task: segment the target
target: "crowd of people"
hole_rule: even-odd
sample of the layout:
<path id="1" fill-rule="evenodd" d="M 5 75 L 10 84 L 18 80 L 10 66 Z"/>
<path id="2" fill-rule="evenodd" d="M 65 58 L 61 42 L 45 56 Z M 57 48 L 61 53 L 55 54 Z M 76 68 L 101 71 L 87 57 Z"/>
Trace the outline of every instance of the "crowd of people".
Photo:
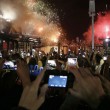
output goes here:
<path id="1" fill-rule="evenodd" d="M 46 55 L 43 51 L 39 56 L 39 52 L 36 50 L 34 57 L 28 56 L 22 58 L 19 53 L 15 53 L 10 55 L 6 52 L 2 50 L 2 56 L 0 59 L 0 109 L 3 110 L 110 110 L 110 69 L 109 71 L 110 65 L 110 59 L 109 52 L 105 51 L 100 51 L 96 50 L 92 51 L 87 51 L 79 50 L 78 54 L 73 53 L 75 52 L 70 52 L 66 55 L 62 54 L 63 55 L 58 55 L 58 53 L 54 51 L 54 48 L 51 48 L 49 53 L 47 54 Z M 67 82 L 66 87 L 50 87 L 48 84 L 48 79 L 49 75 L 65 75 L 69 78 Z M 44 68 L 40 72 L 40 73 L 36 75 L 30 74 L 30 65 L 37 65 L 39 69 L 40 67 Z M 8 68 L 4 68 L 4 63 L 5 65 L 7 61 L 14 61 L 14 65 L 17 65 L 16 69 Z M 53 68 L 49 68 L 48 60 L 54 60 L 56 64 Z M 72 62 L 71 60 L 71 65 L 69 65 L 68 58 L 75 58 L 75 64 L 74 62 L 72 66 Z"/>

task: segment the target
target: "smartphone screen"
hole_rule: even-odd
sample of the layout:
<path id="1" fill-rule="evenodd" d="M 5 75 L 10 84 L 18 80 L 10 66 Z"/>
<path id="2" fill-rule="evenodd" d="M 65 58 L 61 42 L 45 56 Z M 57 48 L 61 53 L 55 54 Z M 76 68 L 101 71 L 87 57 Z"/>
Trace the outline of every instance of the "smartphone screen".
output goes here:
<path id="1" fill-rule="evenodd" d="M 77 65 L 77 58 L 68 58 L 68 64 L 69 66 L 73 66 Z"/>
<path id="2" fill-rule="evenodd" d="M 55 60 L 48 60 L 47 67 L 47 69 L 51 69 L 49 70 L 55 69 L 56 65 L 56 64 Z"/>
<path id="3" fill-rule="evenodd" d="M 48 86 L 50 87 L 54 87 L 65 88 L 67 84 L 67 76 L 61 76 L 49 75 Z"/>
<path id="4" fill-rule="evenodd" d="M 17 69 L 17 65 L 13 65 L 15 64 L 11 61 L 6 61 L 3 66 L 3 69 L 10 69 L 14 70 L 12 69 L 16 70 Z"/>

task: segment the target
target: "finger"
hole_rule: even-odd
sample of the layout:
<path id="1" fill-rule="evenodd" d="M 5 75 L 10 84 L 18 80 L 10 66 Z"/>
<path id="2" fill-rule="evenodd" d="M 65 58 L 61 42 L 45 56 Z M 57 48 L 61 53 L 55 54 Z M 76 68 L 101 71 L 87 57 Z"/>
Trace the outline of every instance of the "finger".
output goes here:
<path id="1" fill-rule="evenodd" d="M 48 88 L 48 85 L 46 84 L 42 86 L 40 93 L 38 97 L 37 102 L 36 104 L 38 104 L 34 107 L 37 109 L 40 107 L 45 100 L 45 95 Z"/>
<path id="2" fill-rule="evenodd" d="M 108 92 L 110 86 L 110 82 L 105 78 L 103 76 L 99 75 L 99 77 L 101 81 L 101 83 L 106 93 Z M 109 93 L 110 93 L 110 92 L 109 91 Z"/>
<path id="3" fill-rule="evenodd" d="M 100 85 L 101 85 L 101 81 L 99 77 L 95 76 L 94 76 L 93 80 Z"/>
<path id="4" fill-rule="evenodd" d="M 24 78 L 20 79 L 22 80 L 23 89 L 24 88 L 31 84 L 31 82 L 30 77 L 26 77 L 28 78 Z"/>
<path id="5" fill-rule="evenodd" d="M 18 63 L 17 72 L 19 77 L 22 81 L 23 87 L 25 87 L 31 83 L 29 73 L 29 69 L 27 64 L 25 64 L 27 63 L 21 60 L 20 60 L 16 63 Z"/>
<path id="6" fill-rule="evenodd" d="M 68 90 L 71 94 L 72 95 L 81 99 L 82 98 L 79 92 L 74 90 L 75 89 L 70 89 Z"/>
<path id="7" fill-rule="evenodd" d="M 21 70 L 22 68 L 21 68 L 23 64 L 23 67 L 25 66 L 21 60 L 19 59 L 17 62 L 17 71 Z"/>
<path id="8" fill-rule="evenodd" d="M 88 68 L 84 68 L 85 74 L 88 76 L 94 77 L 93 76 L 91 72 Z"/>
<path id="9" fill-rule="evenodd" d="M 78 69 L 78 68 L 69 67 L 69 71 L 72 72 L 76 79 L 79 78 L 77 79 L 81 78 L 81 75 L 79 70 Z"/>
<path id="10" fill-rule="evenodd" d="M 21 63 L 21 60 L 19 58 L 17 61 L 17 67 L 19 67 Z"/>
<path id="11" fill-rule="evenodd" d="M 102 82 L 104 83 L 108 82 L 109 84 L 109 82 L 106 78 L 101 75 L 98 75 L 101 81 Z"/>
<path id="12" fill-rule="evenodd" d="M 88 75 L 85 70 L 85 68 L 80 67 L 79 70 L 80 73 L 83 78 L 87 77 Z"/>
<path id="13" fill-rule="evenodd" d="M 25 101 L 26 97 L 28 94 L 27 90 L 28 92 L 30 90 L 30 86 L 28 86 L 24 89 L 23 90 L 23 91 L 21 95 L 20 101 L 19 102 L 19 106 L 21 106 Z"/>
<path id="14" fill-rule="evenodd" d="M 21 68 L 23 68 L 24 71 L 26 69 L 29 70 L 27 63 L 23 60 L 18 60 L 17 62 L 17 66 Z"/>
<path id="15" fill-rule="evenodd" d="M 41 80 L 42 80 L 43 77 L 47 67 L 45 66 L 41 72 L 38 76 L 36 80 L 35 79 L 35 84 L 36 82 L 39 86 Z"/>
<path id="16" fill-rule="evenodd" d="M 46 84 L 42 86 L 41 89 L 39 96 L 39 99 L 43 97 L 45 97 L 46 92 L 48 88 L 48 84 Z"/>

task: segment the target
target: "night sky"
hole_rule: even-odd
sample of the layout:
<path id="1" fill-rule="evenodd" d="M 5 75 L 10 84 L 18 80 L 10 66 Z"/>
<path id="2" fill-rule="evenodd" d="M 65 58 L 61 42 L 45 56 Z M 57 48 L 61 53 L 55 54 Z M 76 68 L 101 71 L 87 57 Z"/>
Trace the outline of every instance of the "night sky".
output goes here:
<path id="1" fill-rule="evenodd" d="M 73 39 L 78 36 L 81 38 L 83 38 L 83 33 L 86 32 L 91 23 L 91 16 L 90 18 L 88 13 L 89 7 L 89 0 L 45 0 L 45 2 L 48 2 L 52 4 L 50 5 L 52 5 L 58 10 L 58 14 L 60 18 L 60 22 L 62 26 L 62 27 L 67 34 L 67 38 L 72 39 Z M 106 9 L 106 4 L 108 4 L 108 9 L 110 9 L 110 1 L 104 0 L 96 0 L 95 3 L 96 9 L 96 13 L 100 11 L 105 11 Z"/>

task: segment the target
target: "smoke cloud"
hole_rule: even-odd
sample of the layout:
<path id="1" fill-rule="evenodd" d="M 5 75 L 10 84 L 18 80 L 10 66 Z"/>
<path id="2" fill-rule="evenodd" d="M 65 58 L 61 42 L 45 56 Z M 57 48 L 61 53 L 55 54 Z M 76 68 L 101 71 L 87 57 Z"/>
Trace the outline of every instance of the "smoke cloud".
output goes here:
<path id="1" fill-rule="evenodd" d="M 58 18 L 56 14 L 49 9 L 41 0 L 37 0 L 37 2 L 36 2 L 33 0 L 4 0 L 0 1 L 0 30 L 2 30 L 8 26 L 6 25 L 10 25 L 10 29 L 9 33 L 17 33 L 15 32 L 25 35 L 30 35 L 34 37 L 35 36 L 41 37 L 43 39 L 48 41 L 49 40 L 51 41 L 52 39 L 57 38 L 60 34 L 62 30 L 59 22 L 55 22 L 51 20 L 54 18 Z"/>
<path id="2" fill-rule="evenodd" d="M 94 29 L 95 43 L 100 43 L 100 39 L 102 39 L 110 37 L 110 12 L 105 12 L 107 13 L 99 13 L 96 20 L 94 24 Z M 87 31 L 87 32 L 84 33 L 84 36 L 88 44 L 89 43 L 90 44 L 92 37 L 91 38 L 92 34 L 92 30 L 91 26 L 90 26 Z"/>

